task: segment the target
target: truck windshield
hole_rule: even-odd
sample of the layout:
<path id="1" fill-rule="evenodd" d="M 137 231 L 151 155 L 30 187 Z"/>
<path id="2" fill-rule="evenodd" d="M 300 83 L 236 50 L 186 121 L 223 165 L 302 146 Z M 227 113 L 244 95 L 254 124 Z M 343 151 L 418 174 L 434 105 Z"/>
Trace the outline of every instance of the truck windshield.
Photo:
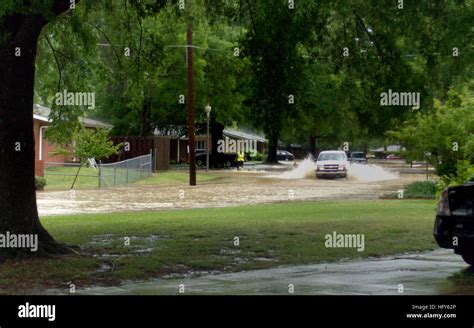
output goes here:
<path id="1" fill-rule="evenodd" d="M 332 160 L 336 161 L 345 160 L 345 158 L 344 154 L 338 153 L 323 153 L 319 155 L 318 160 L 319 161 L 327 161 Z"/>

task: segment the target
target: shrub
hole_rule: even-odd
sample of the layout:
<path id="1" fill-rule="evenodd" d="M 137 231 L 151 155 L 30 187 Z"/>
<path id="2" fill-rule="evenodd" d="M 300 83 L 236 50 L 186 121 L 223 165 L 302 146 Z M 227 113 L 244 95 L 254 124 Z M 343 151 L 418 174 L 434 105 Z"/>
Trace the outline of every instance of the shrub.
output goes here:
<path id="1" fill-rule="evenodd" d="M 434 181 L 416 181 L 406 186 L 404 194 L 404 197 L 408 197 L 408 198 L 412 197 L 414 198 L 421 197 L 425 198 L 425 197 L 434 199 L 436 195 L 437 187 L 437 183 Z"/>
<path id="2" fill-rule="evenodd" d="M 43 190 L 47 183 L 45 178 L 40 176 L 36 176 L 35 179 L 35 184 L 36 190 Z"/>
<path id="3" fill-rule="evenodd" d="M 456 164 L 456 174 L 452 175 L 446 175 L 442 177 L 442 181 L 438 184 L 437 189 L 437 196 L 439 196 L 444 189 L 451 186 L 461 185 L 470 180 L 474 178 L 474 165 L 469 161 L 461 161 Z"/>
<path id="4" fill-rule="evenodd" d="M 254 161 L 263 161 L 264 157 L 265 156 L 261 153 L 259 152 L 258 151 L 254 157 L 250 157 L 251 160 Z"/>
<path id="5" fill-rule="evenodd" d="M 440 183 L 433 181 L 416 181 L 405 186 L 403 196 L 403 198 L 429 198 L 434 199 L 438 196 L 438 192 Z M 399 197 L 399 193 L 390 193 L 382 196 L 382 198 L 395 199 Z"/>

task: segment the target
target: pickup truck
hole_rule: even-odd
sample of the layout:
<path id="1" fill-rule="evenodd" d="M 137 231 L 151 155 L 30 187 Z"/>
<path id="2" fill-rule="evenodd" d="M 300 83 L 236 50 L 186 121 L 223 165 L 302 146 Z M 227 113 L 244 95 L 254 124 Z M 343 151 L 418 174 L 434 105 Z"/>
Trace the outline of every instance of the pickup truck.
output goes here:
<path id="1" fill-rule="evenodd" d="M 340 177 L 345 178 L 347 175 L 348 164 L 349 165 L 346 153 L 343 151 L 334 150 L 332 151 L 322 151 L 319 155 L 316 161 L 316 178 L 335 178 Z"/>
<path id="2" fill-rule="evenodd" d="M 436 217 L 434 227 L 434 237 L 439 246 L 443 248 L 454 249 L 455 253 L 461 255 L 465 262 L 474 266 L 474 178 L 471 181 L 463 185 L 446 188 L 442 193 L 438 204 Z"/>

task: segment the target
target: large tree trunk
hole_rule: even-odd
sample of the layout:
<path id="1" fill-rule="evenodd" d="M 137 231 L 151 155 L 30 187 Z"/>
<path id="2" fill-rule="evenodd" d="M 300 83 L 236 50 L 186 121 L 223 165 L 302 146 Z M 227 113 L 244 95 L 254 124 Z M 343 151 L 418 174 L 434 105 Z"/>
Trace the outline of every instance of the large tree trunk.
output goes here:
<path id="1" fill-rule="evenodd" d="M 36 48 L 40 32 L 46 21 L 40 16 L 16 16 L 5 18 L 0 21 L 0 149 L 0 234 L 38 234 L 38 250 L 32 253 L 30 249 L 10 248 L 0 248 L 0 262 L 9 258 L 33 256 L 41 256 L 68 252 L 68 248 L 56 242 L 43 227 L 40 222 L 37 209 L 34 175 L 35 155 L 35 144 L 33 130 L 33 102 Z M 19 47 L 21 56 L 14 56 Z"/>
<path id="2" fill-rule="evenodd" d="M 276 134 L 271 134 L 269 137 L 269 148 L 268 155 L 266 160 L 266 164 L 267 163 L 273 164 L 278 163 L 277 157 L 278 141 L 278 135 Z"/>
<path id="3" fill-rule="evenodd" d="M 148 137 L 152 134 L 151 115 L 151 98 L 146 95 L 144 98 L 141 114 L 141 119 L 140 136 L 144 137 Z"/>
<path id="4" fill-rule="evenodd" d="M 316 140 L 316 136 L 311 135 L 310 137 L 309 135 L 309 152 L 311 156 L 316 157 L 317 151 Z"/>

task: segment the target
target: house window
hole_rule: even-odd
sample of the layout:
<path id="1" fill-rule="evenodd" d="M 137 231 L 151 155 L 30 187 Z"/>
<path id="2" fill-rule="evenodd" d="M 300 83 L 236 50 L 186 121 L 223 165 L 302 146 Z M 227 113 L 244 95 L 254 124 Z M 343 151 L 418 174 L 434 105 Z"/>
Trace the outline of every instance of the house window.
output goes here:
<path id="1" fill-rule="evenodd" d="M 205 149 L 205 141 L 196 141 L 196 149 Z"/>

